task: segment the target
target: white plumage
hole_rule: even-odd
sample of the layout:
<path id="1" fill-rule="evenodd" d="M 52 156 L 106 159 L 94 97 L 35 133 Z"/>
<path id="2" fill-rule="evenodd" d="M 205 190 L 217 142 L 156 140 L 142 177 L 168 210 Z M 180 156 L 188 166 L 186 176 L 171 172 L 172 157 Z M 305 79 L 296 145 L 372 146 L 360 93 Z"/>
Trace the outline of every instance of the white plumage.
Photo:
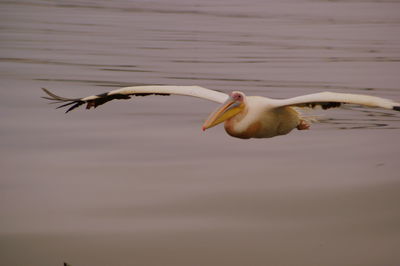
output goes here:
<path id="1" fill-rule="evenodd" d="M 109 95 L 120 94 L 131 95 L 143 93 L 158 93 L 179 95 L 186 96 L 190 96 L 194 97 L 201 98 L 219 103 L 223 103 L 228 97 L 228 95 L 224 93 L 198 86 L 135 86 L 131 87 L 126 87 L 111 91 L 108 93 Z"/>

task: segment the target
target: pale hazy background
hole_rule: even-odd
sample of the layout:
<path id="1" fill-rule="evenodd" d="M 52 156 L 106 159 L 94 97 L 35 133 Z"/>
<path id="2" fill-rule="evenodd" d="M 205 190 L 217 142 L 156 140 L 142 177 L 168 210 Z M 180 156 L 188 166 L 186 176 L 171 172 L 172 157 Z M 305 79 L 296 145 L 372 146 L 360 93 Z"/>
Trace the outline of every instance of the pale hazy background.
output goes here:
<path id="1" fill-rule="evenodd" d="M 223 91 L 241 90 L 248 94 L 281 98 L 327 90 L 338 92 L 364 93 L 400 100 L 400 1 L 239 0 L 69 1 L 21 0 L 0 2 L 0 265 L 54 266 L 66 261 L 75 266 L 142 265 L 211 266 L 366 265 L 400 265 L 400 116 L 398 112 L 354 107 L 323 112 L 322 123 L 315 124 L 310 131 L 295 131 L 286 136 L 260 140 L 239 140 L 227 136 L 221 126 L 202 133 L 201 123 L 215 107 L 215 103 L 184 97 L 148 97 L 109 103 L 93 111 L 77 110 L 66 115 L 42 99 L 41 86 L 67 97 L 85 96 L 129 85 L 199 85 Z"/>

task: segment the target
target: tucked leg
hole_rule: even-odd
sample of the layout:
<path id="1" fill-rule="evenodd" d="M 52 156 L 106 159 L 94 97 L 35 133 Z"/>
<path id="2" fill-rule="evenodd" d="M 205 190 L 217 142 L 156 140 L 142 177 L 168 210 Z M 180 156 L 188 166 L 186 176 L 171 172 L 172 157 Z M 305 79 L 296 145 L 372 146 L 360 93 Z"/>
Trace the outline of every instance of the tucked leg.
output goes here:
<path id="1" fill-rule="evenodd" d="M 300 122 L 297 126 L 297 129 L 300 130 L 308 130 L 310 128 L 310 124 L 308 123 L 304 120 L 300 120 Z"/>

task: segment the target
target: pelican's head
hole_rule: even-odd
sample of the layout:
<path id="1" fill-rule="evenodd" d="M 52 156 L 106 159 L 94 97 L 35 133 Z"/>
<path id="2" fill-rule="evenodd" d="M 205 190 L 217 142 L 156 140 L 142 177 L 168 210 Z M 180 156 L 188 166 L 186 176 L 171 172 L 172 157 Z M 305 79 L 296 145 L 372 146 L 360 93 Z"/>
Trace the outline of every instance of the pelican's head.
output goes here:
<path id="1" fill-rule="evenodd" d="M 234 91 L 224 103 L 207 118 L 202 127 L 203 131 L 227 120 L 235 116 L 244 110 L 246 102 L 246 97 L 244 93 L 238 91 Z"/>

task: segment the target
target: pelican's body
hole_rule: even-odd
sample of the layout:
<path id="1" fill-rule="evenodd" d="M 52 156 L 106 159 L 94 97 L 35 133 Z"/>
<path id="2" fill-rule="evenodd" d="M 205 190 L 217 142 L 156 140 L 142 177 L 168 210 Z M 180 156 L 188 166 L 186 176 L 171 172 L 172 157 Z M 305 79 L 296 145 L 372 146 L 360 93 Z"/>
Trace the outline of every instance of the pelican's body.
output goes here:
<path id="1" fill-rule="evenodd" d="M 168 95 L 175 94 L 202 98 L 223 104 L 219 108 L 212 113 L 204 123 L 202 128 L 205 130 L 223 122 L 226 132 L 231 136 L 244 139 L 255 138 L 270 138 L 275 136 L 287 134 L 296 128 L 300 130 L 309 129 L 310 123 L 293 107 L 309 107 L 322 106 L 323 109 L 338 107 L 344 103 L 358 104 L 373 107 L 378 107 L 400 111 L 400 104 L 391 100 L 367 95 L 352 94 L 325 92 L 306 95 L 282 100 L 274 99 L 258 96 L 246 96 L 243 92 L 235 91 L 228 95 L 224 93 L 196 86 L 138 86 L 134 87 L 127 87 L 101 94 L 80 98 L 71 99 L 58 96 L 45 89 L 42 89 L 51 97 L 43 97 L 58 102 L 67 102 L 59 107 L 72 106 L 66 111 L 68 112 L 76 108 L 85 103 L 87 104 L 87 109 L 94 108 L 111 100 L 116 99 L 128 99 L 132 96 L 163 95 Z"/>
<path id="2" fill-rule="evenodd" d="M 244 111 L 226 120 L 224 124 L 224 127 L 227 133 L 231 136 L 244 139 L 253 138 L 269 138 L 274 136 L 287 134 L 299 125 L 302 121 L 301 116 L 297 111 L 290 107 L 275 108 L 268 103 L 270 99 L 258 96 L 248 96 L 246 99 L 246 106 Z"/>

